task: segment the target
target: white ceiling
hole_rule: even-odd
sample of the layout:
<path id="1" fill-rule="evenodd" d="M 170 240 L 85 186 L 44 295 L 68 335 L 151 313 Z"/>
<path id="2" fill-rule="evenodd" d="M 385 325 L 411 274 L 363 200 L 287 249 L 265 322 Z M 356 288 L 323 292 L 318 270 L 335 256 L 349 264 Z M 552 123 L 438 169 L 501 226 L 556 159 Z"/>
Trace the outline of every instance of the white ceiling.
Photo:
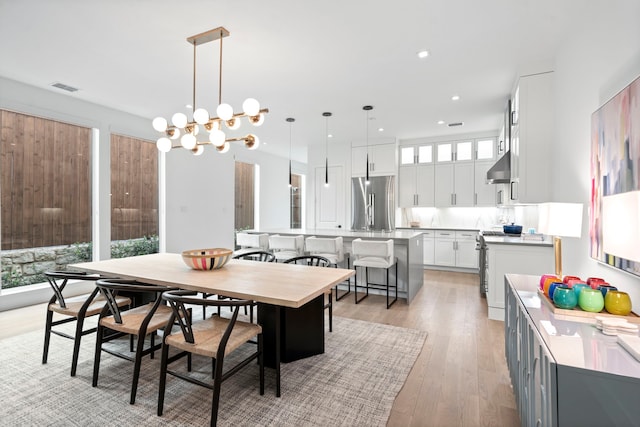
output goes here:
<path id="1" fill-rule="evenodd" d="M 243 99 L 253 97 L 270 110 L 263 127 L 253 129 L 263 143 L 261 150 L 289 157 L 289 127 L 284 118 L 293 116 L 293 157 L 306 162 L 306 145 L 325 143 L 325 110 L 335 114 L 328 122 L 333 144 L 365 139 L 367 121 L 362 105 L 372 104 L 369 137 L 409 138 L 455 134 L 498 129 L 507 97 L 518 74 L 542 71 L 552 68 L 555 51 L 570 23 L 578 1 L 532 0 L 395 0 L 332 0 L 316 1 L 294 0 L 182 0 L 0 0 L 0 76 L 66 94 L 49 86 L 57 81 L 80 89 L 71 96 L 151 119 L 159 115 L 168 118 L 192 101 L 193 49 L 185 38 L 223 25 L 232 35 L 224 39 L 222 98 L 240 111 Z M 218 103 L 218 42 L 197 47 L 197 103 L 212 111 Z M 436 122 L 465 122 L 463 127 L 449 128 Z M 416 52 L 427 48 L 431 54 L 427 59 L 418 60 Z M 233 134 L 244 135 L 250 126 L 245 124 Z M 462 98 L 456 102 L 450 100 L 455 93 Z"/>

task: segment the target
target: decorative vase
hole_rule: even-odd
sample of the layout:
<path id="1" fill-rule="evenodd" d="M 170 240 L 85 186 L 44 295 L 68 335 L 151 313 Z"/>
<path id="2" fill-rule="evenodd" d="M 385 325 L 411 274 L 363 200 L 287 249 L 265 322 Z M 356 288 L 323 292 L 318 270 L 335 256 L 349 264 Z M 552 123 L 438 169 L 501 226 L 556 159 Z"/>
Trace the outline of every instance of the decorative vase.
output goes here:
<path id="1" fill-rule="evenodd" d="M 604 299 L 601 292 L 599 290 L 590 288 L 591 287 L 586 287 L 580 291 L 578 299 L 578 303 L 581 309 L 585 311 L 592 312 L 600 312 L 604 307 Z"/>
<path id="2" fill-rule="evenodd" d="M 561 285 L 563 285 L 563 283 L 557 281 L 550 284 L 548 294 L 549 297 L 553 302 L 555 289 Z"/>
<path id="3" fill-rule="evenodd" d="M 578 299 L 576 293 L 568 285 L 564 284 L 556 287 L 553 293 L 553 301 L 556 307 L 563 309 L 573 309 L 578 304 Z"/>
<path id="4" fill-rule="evenodd" d="M 557 280 L 559 279 L 556 275 L 550 274 L 545 274 L 541 276 L 539 283 L 540 290 L 544 291 L 544 284 L 546 280 L 546 279 L 551 278 L 555 279 L 553 280 Z"/>
<path id="5" fill-rule="evenodd" d="M 606 302 L 606 296 L 607 292 L 613 290 L 617 290 L 617 288 L 611 285 L 606 284 L 602 284 L 596 289 L 599 289 L 605 298 L 605 304 Z"/>
<path id="6" fill-rule="evenodd" d="M 563 279 L 563 283 L 568 284 L 570 280 L 578 281 L 582 281 L 579 277 L 575 276 L 566 275 Z"/>
<path id="7" fill-rule="evenodd" d="M 557 282 L 561 282 L 561 281 L 558 277 L 554 276 L 551 276 L 546 278 L 543 284 L 543 293 L 547 296 L 549 296 L 549 288 L 552 283 Z"/>
<path id="8" fill-rule="evenodd" d="M 632 307 L 630 296 L 625 292 L 614 290 L 608 290 L 604 298 L 604 302 L 606 311 L 612 314 L 625 316 L 631 313 Z"/>
<path id="9" fill-rule="evenodd" d="M 582 282 L 578 283 L 573 284 L 572 288 L 575 293 L 579 301 L 579 298 L 581 290 L 587 288 L 591 288 L 586 283 Z"/>

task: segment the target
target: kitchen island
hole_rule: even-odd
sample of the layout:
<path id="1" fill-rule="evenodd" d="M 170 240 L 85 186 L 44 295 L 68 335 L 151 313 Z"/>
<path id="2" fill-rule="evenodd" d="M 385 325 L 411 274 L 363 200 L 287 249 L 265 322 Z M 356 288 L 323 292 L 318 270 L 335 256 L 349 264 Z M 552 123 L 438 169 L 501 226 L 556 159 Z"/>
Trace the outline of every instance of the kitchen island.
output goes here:
<path id="1" fill-rule="evenodd" d="M 356 231 L 341 229 L 255 229 L 247 232 L 254 233 L 262 233 L 286 235 L 302 235 L 306 237 L 314 236 L 319 237 L 343 237 L 345 252 L 351 253 L 351 242 L 355 239 L 387 240 L 391 238 L 394 242 L 394 253 L 398 263 L 398 298 L 405 299 L 408 305 L 423 285 L 423 247 L 422 232 L 410 230 L 376 231 Z M 370 282 L 384 283 L 382 271 L 376 270 L 370 270 Z M 390 270 L 390 282 L 394 283 L 394 270 Z M 370 289 L 370 293 L 383 293 L 374 289 Z M 341 285 L 340 289 L 346 289 L 346 285 Z"/>

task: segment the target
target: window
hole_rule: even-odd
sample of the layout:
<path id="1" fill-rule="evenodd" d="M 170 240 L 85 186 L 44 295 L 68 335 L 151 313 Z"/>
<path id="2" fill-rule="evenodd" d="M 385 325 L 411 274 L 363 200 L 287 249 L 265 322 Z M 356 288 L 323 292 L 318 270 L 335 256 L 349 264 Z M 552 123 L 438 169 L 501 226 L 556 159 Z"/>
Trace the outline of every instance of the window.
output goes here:
<path id="1" fill-rule="evenodd" d="M 50 269 L 62 269 L 66 263 L 76 262 L 78 250 L 91 259 L 91 245 L 79 246 L 78 243 L 91 242 L 91 129 L 13 112 L 0 110 L 1 201 L 1 245 L 4 258 L 11 261 L 2 263 L 2 288 L 10 288 L 45 281 L 43 272 Z"/>
<path id="2" fill-rule="evenodd" d="M 235 162 L 235 230 L 251 229 L 254 228 L 255 184 L 255 165 L 241 162 Z"/>
<path id="3" fill-rule="evenodd" d="M 302 175 L 292 174 L 292 184 L 290 188 L 290 228 L 302 228 Z"/>
<path id="4" fill-rule="evenodd" d="M 112 134 L 110 147 L 111 169 L 111 258 L 118 258 L 158 252 L 158 150 L 153 142 L 130 137 Z"/>

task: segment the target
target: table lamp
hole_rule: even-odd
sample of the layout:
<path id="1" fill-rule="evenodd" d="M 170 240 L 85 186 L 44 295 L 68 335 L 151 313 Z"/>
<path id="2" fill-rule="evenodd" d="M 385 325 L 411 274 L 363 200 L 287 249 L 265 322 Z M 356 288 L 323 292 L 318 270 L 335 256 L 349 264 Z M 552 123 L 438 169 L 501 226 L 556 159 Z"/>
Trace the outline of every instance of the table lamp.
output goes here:
<path id="1" fill-rule="evenodd" d="M 583 204 L 577 203 L 554 203 L 543 203 L 538 205 L 538 216 L 539 222 L 538 231 L 542 233 L 553 237 L 555 257 L 555 275 L 562 278 L 562 272 L 561 237 L 581 237 Z"/>
<path id="2" fill-rule="evenodd" d="M 603 252 L 617 257 L 636 262 L 640 262 L 640 245 L 637 240 L 640 235 L 640 191 L 632 191 L 602 197 L 602 242 Z"/>

